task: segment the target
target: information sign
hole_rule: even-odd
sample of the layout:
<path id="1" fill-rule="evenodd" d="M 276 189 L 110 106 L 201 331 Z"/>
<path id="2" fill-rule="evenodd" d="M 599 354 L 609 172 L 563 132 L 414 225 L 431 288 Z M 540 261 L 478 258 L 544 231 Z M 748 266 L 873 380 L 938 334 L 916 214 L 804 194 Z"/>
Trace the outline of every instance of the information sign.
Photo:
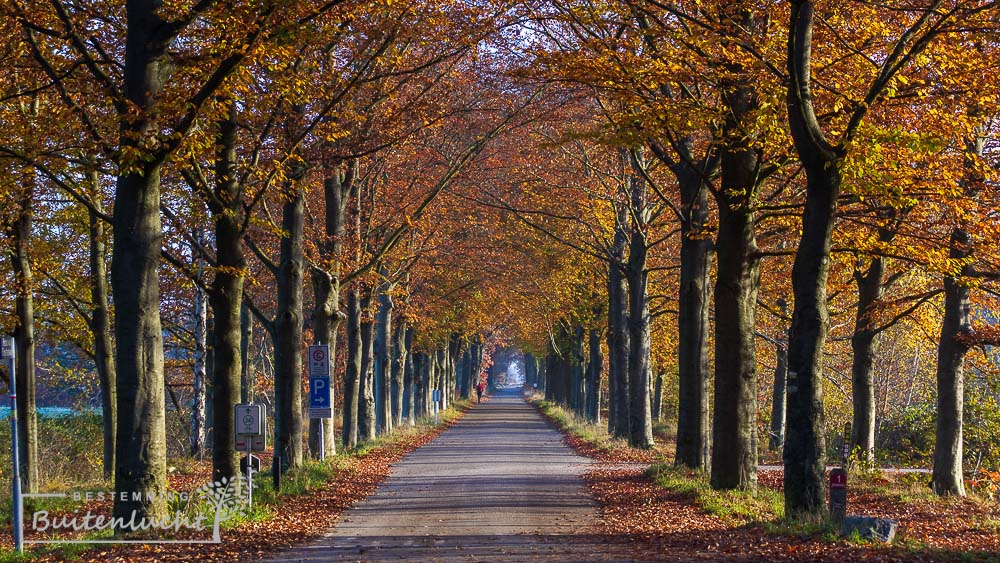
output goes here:
<path id="1" fill-rule="evenodd" d="M 309 373 L 310 377 L 319 376 L 329 376 L 330 372 L 329 365 L 329 347 L 326 345 L 314 345 L 308 347 L 308 359 Z"/>

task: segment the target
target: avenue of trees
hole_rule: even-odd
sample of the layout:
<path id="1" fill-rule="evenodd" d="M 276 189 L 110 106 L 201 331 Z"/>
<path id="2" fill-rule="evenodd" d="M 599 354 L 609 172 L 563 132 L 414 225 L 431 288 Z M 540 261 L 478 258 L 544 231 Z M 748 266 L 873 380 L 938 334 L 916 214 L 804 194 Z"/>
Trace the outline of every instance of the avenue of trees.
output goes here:
<path id="1" fill-rule="evenodd" d="M 168 417 L 185 416 L 186 454 L 211 459 L 216 478 L 239 474 L 231 411 L 241 401 L 269 404 L 275 455 L 283 469 L 366 442 L 431 412 L 431 391 L 441 389 L 445 407 L 517 357 L 529 385 L 637 448 L 653 447 L 655 420 L 676 423 L 676 464 L 708 472 L 713 488 L 755 491 L 762 450 L 782 451 L 786 512 L 803 518 L 825 513 L 825 465 L 845 421 L 854 458 L 870 463 L 906 443 L 932 464 L 931 486 L 939 495 L 964 495 L 968 470 L 999 463 L 1000 381 L 1000 307 L 1000 159 L 1000 5 L 982 0 L 724 2 L 720 1 L 576 0 L 470 2 L 306 0 L 284 2 L 12 0 L 0 7 L 0 124 L 0 242 L 5 253 L 0 324 L 17 339 L 22 474 L 27 491 L 40 488 L 35 389 L 81 384 L 59 373 L 81 369 L 103 416 L 103 473 L 129 500 L 116 499 L 115 516 L 161 514 L 167 481 Z M 329 344 L 336 388 L 333 420 L 311 419 L 303 411 L 306 345 Z"/>

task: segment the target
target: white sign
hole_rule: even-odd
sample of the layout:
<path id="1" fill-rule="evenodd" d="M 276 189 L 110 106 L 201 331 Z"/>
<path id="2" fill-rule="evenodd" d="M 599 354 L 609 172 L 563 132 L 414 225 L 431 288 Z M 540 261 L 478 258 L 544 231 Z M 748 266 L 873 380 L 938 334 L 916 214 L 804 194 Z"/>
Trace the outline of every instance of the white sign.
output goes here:
<path id="1" fill-rule="evenodd" d="M 257 436 L 245 435 L 237 435 L 235 441 L 235 449 L 240 452 L 246 452 L 248 448 L 248 441 L 250 451 L 264 451 L 266 448 L 266 434 L 256 435 Z"/>
<path id="2" fill-rule="evenodd" d="M 262 405 L 254 404 L 241 404 L 235 406 L 235 434 L 239 437 L 240 435 L 249 436 L 257 436 L 263 434 L 263 427 L 262 420 L 263 410 Z"/>
<path id="3" fill-rule="evenodd" d="M 15 345 L 13 337 L 2 336 L 0 339 L 0 360 L 5 360 L 14 359 L 15 355 Z"/>
<path id="4" fill-rule="evenodd" d="M 329 366 L 329 347 L 326 345 L 314 345 L 308 347 L 308 354 L 309 376 L 329 376 L 330 371 Z"/>
<path id="5" fill-rule="evenodd" d="M 309 408 L 309 418 L 314 419 L 328 419 L 332 418 L 332 409 L 328 407 L 326 408 Z"/>

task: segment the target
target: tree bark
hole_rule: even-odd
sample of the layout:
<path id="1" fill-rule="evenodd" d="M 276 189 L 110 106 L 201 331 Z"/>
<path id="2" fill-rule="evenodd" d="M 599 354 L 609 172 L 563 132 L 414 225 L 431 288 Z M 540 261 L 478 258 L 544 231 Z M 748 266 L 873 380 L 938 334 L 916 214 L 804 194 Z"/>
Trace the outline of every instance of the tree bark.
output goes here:
<path id="1" fill-rule="evenodd" d="M 616 438 L 627 438 L 629 434 L 629 396 L 627 380 L 628 374 L 629 343 L 628 320 L 628 291 L 623 269 L 628 236 L 627 224 L 629 211 L 623 206 L 617 210 L 616 226 L 608 275 L 608 292 L 609 306 L 607 340 L 609 352 L 609 433 Z"/>
<path id="2" fill-rule="evenodd" d="M 384 283 L 379 286 L 377 299 L 378 307 L 374 349 L 374 373 L 375 391 L 376 429 L 379 434 L 385 434 L 391 432 L 392 428 L 390 380 L 391 363 L 390 363 L 393 301 L 389 293 L 390 287 Z"/>
<path id="3" fill-rule="evenodd" d="M 583 325 L 579 325 L 574 329 L 573 346 L 572 371 L 572 403 L 573 409 L 576 415 L 581 418 L 586 418 L 586 396 L 587 370 L 585 350 L 585 331 Z"/>
<path id="4" fill-rule="evenodd" d="M 714 489 L 755 490 L 757 483 L 757 408 L 755 316 L 760 279 L 754 203 L 761 182 L 759 149 L 753 148 L 746 132 L 753 127 L 746 122 L 753 119 L 758 103 L 753 91 L 741 68 L 735 68 L 736 78 L 724 85 L 723 98 L 728 111 L 723 130 L 725 139 L 721 149 L 721 186 L 716 195 L 719 212 L 719 230 L 716 243 L 718 266 L 714 295 L 716 312 L 715 361 L 715 394 L 712 444 L 711 484 Z"/>
<path id="5" fill-rule="evenodd" d="M 601 348 L 601 330 L 597 328 L 592 328 L 589 333 L 589 361 L 587 374 L 586 415 L 588 422 L 595 424 L 600 424 L 600 414 L 601 398 L 600 394 L 604 360 Z M 526 381 L 528 374 L 528 363 L 526 360 L 525 365 Z M 532 364 L 535 359 L 529 355 Z"/>
<path id="6" fill-rule="evenodd" d="M 39 488 L 38 457 L 38 432 L 36 406 L 35 337 L 33 292 L 34 288 L 30 251 L 33 222 L 33 205 L 35 190 L 34 171 L 29 169 L 16 205 L 16 216 L 9 230 L 13 248 L 11 263 L 15 286 L 15 313 L 17 324 L 13 332 L 16 348 L 15 352 L 17 427 L 21 482 L 23 493 L 37 493 Z"/>
<path id="7" fill-rule="evenodd" d="M 937 368 L 938 414 L 931 487 L 940 496 L 965 496 L 963 473 L 964 359 L 970 343 L 964 339 L 972 335 L 970 289 L 962 280 L 974 271 L 970 261 L 974 255 L 974 245 L 967 221 L 962 219 L 951 232 L 949 258 L 962 265 L 957 276 L 946 276 L 944 280 L 945 299 L 944 306 L 945 310 L 938 349 Z M 986 139 L 981 135 L 968 141 L 965 163 L 964 195 L 972 200 L 983 187 L 985 179 L 977 172 L 976 161 L 982 158 Z"/>
<path id="8" fill-rule="evenodd" d="M 718 270 L 715 290 L 716 326 L 715 349 L 715 367 L 716 371 L 711 471 L 712 488 L 754 490 L 757 480 L 757 423 L 755 336 L 755 312 L 759 281 L 759 274 L 753 215 L 750 210 L 731 210 L 725 198 L 720 198 L 720 225 L 717 244 Z M 723 163 L 723 179 L 727 175 Z"/>
<path id="9" fill-rule="evenodd" d="M 254 338 L 253 333 L 253 315 L 246 303 L 244 301 L 241 307 L 241 346 L 240 350 L 241 356 L 241 391 L 240 395 L 242 403 L 253 403 L 255 398 L 255 393 L 254 388 L 255 380 L 254 365 L 252 355 L 253 342 Z"/>
<path id="10" fill-rule="evenodd" d="M 362 292 L 360 302 L 362 314 L 362 320 L 360 325 L 361 345 L 361 356 L 358 403 L 358 441 L 363 443 L 374 439 L 376 435 L 376 412 L 375 408 L 373 359 L 374 353 L 374 336 L 375 322 L 370 316 L 374 290 L 366 287 Z"/>
<path id="11" fill-rule="evenodd" d="M 412 352 L 413 342 L 413 327 L 407 326 L 405 330 L 404 344 L 405 348 L 405 360 L 403 376 L 403 415 L 409 425 L 413 426 L 416 420 L 415 411 L 415 380 L 414 353 Z"/>
<path id="12" fill-rule="evenodd" d="M 793 266 L 792 281 L 794 304 L 789 342 L 788 365 L 786 438 L 783 451 L 785 508 L 787 517 L 822 517 L 826 512 L 825 477 L 825 423 L 822 386 L 823 350 L 827 336 L 829 320 L 826 301 L 826 292 L 832 232 L 837 210 L 836 205 L 841 185 L 842 150 L 827 143 L 813 111 L 810 82 L 813 5 L 807 1 L 796 1 L 792 3 L 788 49 L 789 86 L 788 91 L 789 124 L 795 147 L 806 172 L 806 199 L 802 222 L 802 233 Z"/>
<path id="13" fill-rule="evenodd" d="M 275 451 L 280 453 L 283 470 L 300 466 L 303 462 L 302 375 L 303 292 L 304 264 L 303 244 L 304 192 L 299 183 L 306 170 L 295 167 L 290 174 L 289 199 L 283 206 L 282 229 L 285 234 L 281 239 L 278 284 L 275 354 L 275 403 L 277 407 Z"/>
<path id="14" fill-rule="evenodd" d="M 700 170 L 692 170 L 685 160 L 674 167 L 681 194 L 683 218 L 681 224 L 680 282 L 678 310 L 678 403 L 676 465 L 707 471 L 710 463 L 708 340 L 710 294 L 709 274 L 711 267 L 712 242 L 708 232 L 709 210 L 707 192 Z"/>
<path id="15" fill-rule="evenodd" d="M 774 373 L 774 380 L 772 390 L 772 407 L 768 449 L 772 451 L 780 451 L 784 445 L 786 411 L 787 355 L 787 340 L 780 340 L 775 343 L 776 366 Z M 788 308 L 783 299 L 779 300 L 779 306 L 784 310 Z"/>
<path id="16" fill-rule="evenodd" d="M 167 49 L 174 37 L 161 32 L 166 24 L 158 14 L 158 3 L 150 0 L 128 2 L 126 9 L 125 63 L 123 70 L 123 92 L 130 106 L 118 113 L 122 154 L 151 155 L 149 159 L 132 157 L 120 164 L 115 193 L 113 232 L 112 293 L 115 310 L 115 343 L 117 386 L 116 464 L 114 517 L 129 519 L 160 516 L 165 512 L 166 470 L 165 409 L 162 328 L 160 317 L 159 271 L 162 239 L 160 211 L 160 173 L 165 154 L 151 154 L 144 144 L 160 127 L 150 110 L 161 92 L 169 72 Z"/>
<path id="17" fill-rule="evenodd" d="M 348 292 L 347 319 L 346 335 L 347 339 L 347 354 L 346 369 L 344 379 L 343 405 L 342 442 L 345 448 L 354 448 L 358 442 L 359 393 L 361 373 L 361 308 L 358 290 L 357 286 L 352 286 Z"/>
<path id="18" fill-rule="evenodd" d="M 392 339 L 394 343 L 392 348 L 391 379 L 390 393 L 391 397 L 391 411 L 393 427 L 401 427 L 404 417 L 404 391 L 405 387 L 404 376 L 407 352 L 405 337 L 407 329 L 407 319 L 403 316 L 393 327 Z"/>
<path id="19" fill-rule="evenodd" d="M 194 315 L 195 319 L 194 341 L 193 388 L 193 399 L 191 419 L 190 452 L 191 458 L 202 459 L 205 453 L 206 445 L 206 390 L 207 372 L 205 362 L 207 350 L 207 294 L 199 287 L 195 287 Z"/>
<path id="20" fill-rule="evenodd" d="M 243 193 L 237 178 L 237 128 L 235 103 L 231 103 L 228 118 L 220 122 L 216 148 L 215 197 L 210 200 L 209 207 L 215 226 L 216 256 L 217 266 L 208 294 L 214 321 L 214 355 L 212 385 L 213 410 L 216 414 L 213 429 L 213 480 L 232 479 L 240 474 L 238 456 L 235 446 L 233 408 L 241 400 L 242 348 L 243 335 L 241 323 L 243 291 L 246 263 L 243 251 Z M 298 259 L 301 264 L 301 215 L 298 220 Z M 294 227 L 294 217 L 286 217 L 286 227 Z M 285 281 L 301 284 L 301 268 L 300 264 L 298 283 L 291 279 Z M 298 211 L 300 215 L 302 204 L 300 200 Z M 302 298 L 299 289 L 299 304 Z"/>
<path id="21" fill-rule="evenodd" d="M 969 288 L 961 283 L 960 276 L 969 274 L 969 266 L 964 265 L 957 277 L 947 276 L 944 281 L 945 292 L 944 315 L 938 349 L 937 372 L 938 412 L 931 486 L 935 493 L 942 496 L 965 496 L 963 473 L 963 417 L 964 395 L 964 358 L 969 346 L 961 338 L 972 333 L 970 313 Z M 951 234 L 949 258 L 959 260 L 967 258 L 972 254 L 971 237 L 963 227 L 956 227 Z"/>
<path id="22" fill-rule="evenodd" d="M 645 449 L 652 448 L 654 444 L 652 429 L 650 394 L 651 375 L 650 352 L 650 326 L 651 320 L 648 301 L 648 274 L 647 261 L 648 245 L 646 233 L 649 212 L 647 208 L 645 180 L 633 173 L 630 182 L 630 199 L 632 223 L 629 239 L 629 251 L 626 274 L 629 301 L 628 324 L 629 353 L 628 357 L 629 441 L 631 446 Z M 639 155 L 633 155 L 634 162 Z M 637 167 L 640 163 L 632 162 Z"/>
<path id="23" fill-rule="evenodd" d="M 314 333 L 318 343 L 329 345 L 328 359 L 335 367 L 338 329 L 345 316 L 340 310 L 340 275 L 346 227 L 346 212 L 348 203 L 353 201 L 352 195 L 356 190 L 358 163 L 357 158 L 345 163 L 339 163 L 327 168 L 323 186 L 325 209 L 324 220 L 325 236 L 316 244 L 322 261 L 328 268 L 314 267 L 312 273 L 315 299 L 313 317 Z M 335 455 L 334 416 L 332 411 L 330 419 L 310 419 L 309 438 L 310 448 L 315 458 L 319 453 L 319 432 L 321 426 L 324 434 L 325 456 Z M 345 376 L 345 383 L 343 408 L 348 408 L 347 381 Z M 331 386 L 334 380 L 335 370 L 331 370 Z"/>
<path id="24" fill-rule="evenodd" d="M 858 287 L 858 302 L 856 312 L 856 322 L 851 341 L 853 354 L 852 363 L 852 383 L 853 415 L 850 442 L 851 453 L 857 451 L 862 459 L 873 460 L 875 444 L 875 404 L 873 376 L 876 331 L 871 318 L 874 306 L 881 297 L 883 289 L 883 277 L 885 266 L 884 257 L 874 255 L 866 271 L 854 271 L 854 277 Z"/>
<path id="25" fill-rule="evenodd" d="M 652 419 L 659 422 L 662 418 L 662 409 L 663 387 L 665 377 L 665 373 L 663 369 L 657 369 L 656 372 L 655 384 L 651 395 L 652 409 Z"/>
<path id="26" fill-rule="evenodd" d="M 101 395 L 103 432 L 103 472 L 105 479 L 113 479 L 115 464 L 115 440 L 117 396 L 116 374 L 113 359 L 114 354 L 111 333 L 111 316 L 108 298 L 108 283 L 106 263 L 105 229 L 103 220 L 92 210 L 89 214 L 89 233 L 92 311 L 89 326 L 93 336 L 95 366 L 100 383 Z M 93 186 L 98 187 L 96 171 L 92 175 Z M 100 198 L 95 198 L 95 204 L 100 211 Z"/>

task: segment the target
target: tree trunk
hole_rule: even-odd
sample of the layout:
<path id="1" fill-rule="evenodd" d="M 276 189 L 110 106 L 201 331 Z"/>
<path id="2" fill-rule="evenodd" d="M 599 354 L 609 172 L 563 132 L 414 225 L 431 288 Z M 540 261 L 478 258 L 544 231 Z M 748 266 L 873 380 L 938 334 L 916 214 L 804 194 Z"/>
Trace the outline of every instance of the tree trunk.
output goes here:
<path id="1" fill-rule="evenodd" d="M 707 194 L 700 172 L 683 165 L 683 171 L 676 171 L 681 194 L 684 217 L 681 223 L 681 262 L 678 310 L 678 402 L 676 465 L 707 471 L 710 461 L 708 348 L 709 310 L 709 275 L 711 263 L 712 242 L 707 231 L 709 212 Z"/>
<path id="2" fill-rule="evenodd" d="M 368 442 L 376 437 L 376 412 L 375 408 L 373 359 L 374 351 L 374 333 L 375 325 L 374 320 L 370 318 L 370 312 L 373 299 L 373 289 L 365 288 L 362 293 L 360 303 L 362 314 L 362 320 L 360 325 L 361 343 L 361 357 L 358 405 L 358 441 L 362 443 Z"/>
<path id="3" fill-rule="evenodd" d="M 392 429 L 390 381 L 390 372 L 391 368 L 390 359 L 391 346 L 393 301 L 388 292 L 391 288 L 386 284 L 381 284 L 378 289 L 378 304 L 377 323 L 374 348 L 374 372 L 376 419 L 376 429 L 379 434 L 389 433 Z"/>
<path id="4" fill-rule="evenodd" d="M 325 171 L 324 190 L 325 213 L 324 218 L 325 236 L 316 244 L 322 262 L 327 263 L 327 268 L 313 267 L 312 272 L 315 299 L 313 318 L 314 332 L 317 342 L 330 346 L 328 356 L 332 366 L 336 366 L 337 335 L 339 327 L 345 316 L 339 309 L 340 291 L 340 273 L 346 226 L 346 211 L 348 202 L 353 201 L 351 194 L 356 191 L 355 180 L 357 176 L 358 161 L 353 159 L 344 165 L 330 166 Z M 324 434 L 325 456 L 335 455 L 334 416 L 332 411 L 330 419 L 310 419 L 309 430 L 309 444 L 314 456 L 319 456 L 319 434 L 321 426 Z M 344 394 L 343 408 L 348 409 L 348 395 Z M 331 386 L 335 380 L 335 368 L 331 373 Z M 345 376 L 345 394 L 348 380 Z"/>
<path id="5" fill-rule="evenodd" d="M 344 379 L 342 435 L 342 442 L 345 448 L 354 448 L 358 442 L 358 427 L 361 368 L 361 311 L 359 295 L 359 289 L 353 285 L 348 292 L 347 325 L 346 329 L 347 343 L 347 354 L 346 369 Z"/>
<path id="6" fill-rule="evenodd" d="M 715 323 L 715 394 L 712 444 L 711 484 L 714 489 L 755 490 L 757 482 L 757 404 L 755 330 L 755 317 L 759 280 L 759 259 L 755 233 L 754 201 L 761 181 L 759 174 L 759 154 L 748 143 L 746 121 L 752 118 L 757 105 L 753 90 L 740 73 L 739 77 L 725 88 L 724 98 L 728 111 L 724 128 L 726 142 L 721 149 L 721 187 L 716 194 L 719 211 L 719 229 L 716 245 L 718 267 L 714 294 L 716 314 Z"/>
<path id="7" fill-rule="evenodd" d="M 459 380 L 459 374 L 462 368 L 460 359 L 462 355 L 462 342 L 459 333 L 452 333 L 449 340 L 448 349 L 450 370 L 449 397 L 452 402 L 460 397 Z"/>
<path id="8" fill-rule="evenodd" d="M 253 403 L 255 399 L 255 393 L 254 388 L 255 380 L 254 365 L 252 357 L 253 339 L 253 316 L 247 304 L 244 301 L 241 307 L 241 347 L 240 351 L 241 355 L 241 403 Z"/>
<path id="9" fill-rule="evenodd" d="M 404 417 L 404 392 L 405 386 L 404 377 L 406 358 L 408 351 L 406 347 L 405 336 L 407 329 L 406 317 L 402 317 L 393 327 L 392 339 L 394 343 L 392 347 L 391 378 L 390 392 L 391 396 L 391 411 L 393 427 L 401 427 Z"/>
<path id="10" fill-rule="evenodd" d="M 405 350 L 405 359 L 403 377 L 403 415 L 410 426 L 414 425 L 416 420 L 415 411 L 415 386 L 416 382 L 414 360 L 414 355 L 412 351 L 413 343 L 413 327 L 407 326 L 405 330 L 404 344 Z"/>
<path id="11" fill-rule="evenodd" d="M 538 375 L 538 370 L 537 361 L 532 353 L 524 353 L 523 360 L 525 368 L 525 386 L 533 390 L 537 389 Z"/>
<path id="12" fill-rule="evenodd" d="M 191 419 L 190 452 L 191 458 L 202 459 L 205 453 L 206 445 L 206 426 L 205 422 L 207 372 L 205 363 L 207 343 L 207 294 L 199 287 L 195 287 L 194 315 L 195 319 L 194 342 L 193 387 L 193 399 Z"/>
<path id="13" fill-rule="evenodd" d="M 213 430 L 213 480 L 239 476 L 239 453 L 235 448 L 234 421 L 233 417 L 234 407 L 241 399 L 242 359 L 243 334 L 241 324 L 243 289 L 246 265 L 243 249 L 243 193 L 237 178 L 237 128 L 235 103 L 231 103 L 228 118 L 220 123 L 217 147 L 215 178 L 215 196 L 209 205 L 215 227 L 217 266 L 208 295 L 214 321 L 213 401 L 213 409 L 216 414 Z M 284 281 L 299 285 L 297 318 L 301 319 L 301 275 L 302 201 L 300 196 L 297 210 L 298 218 L 294 217 L 295 208 L 286 208 L 285 227 L 297 239 L 297 278 L 289 277 Z M 286 241 L 282 240 L 283 260 L 295 261 L 295 256 L 285 256 Z M 296 241 L 290 241 L 289 252 L 295 248 Z M 279 288 L 279 316 L 282 311 Z M 288 268 L 296 268 L 289 263 Z"/>
<path id="14" fill-rule="evenodd" d="M 290 176 L 290 198 L 283 206 L 282 228 L 285 235 L 281 239 L 278 284 L 275 354 L 275 378 L 276 430 L 275 451 L 280 453 L 283 470 L 300 466 L 303 460 L 302 381 L 303 282 L 304 270 L 303 240 L 304 194 L 299 182 L 306 171 L 294 168 Z"/>
<path id="15" fill-rule="evenodd" d="M 957 276 L 944 278 L 945 309 L 938 349 L 937 367 L 938 413 L 931 487 L 940 496 L 965 496 L 963 476 L 963 418 L 964 396 L 964 358 L 970 344 L 963 339 L 972 335 L 969 288 L 962 280 L 974 271 L 970 261 L 974 254 L 973 240 L 964 218 L 951 232 L 949 258 L 962 264 Z M 964 184 L 964 195 L 972 200 L 982 188 L 985 180 L 977 170 L 977 160 L 982 158 L 985 145 L 984 135 L 967 141 Z"/>
<path id="16" fill-rule="evenodd" d="M 648 449 L 654 446 L 652 430 L 651 409 L 649 388 L 651 383 L 650 344 L 650 315 L 648 303 L 648 277 L 647 260 L 648 244 L 646 238 L 648 215 L 646 200 L 646 181 L 637 175 L 632 175 L 630 183 L 630 192 L 632 224 L 629 241 L 629 252 L 626 276 L 628 283 L 629 310 L 628 315 L 628 350 L 629 442 L 632 447 Z"/>
<path id="17" fill-rule="evenodd" d="M 601 400 L 600 393 L 604 359 L 601 349 L 601 330 L 597 328 L 592 328 L 589 333 L 589 361 L 587 373 L 586 414 L 588 422 L 595 424 L 600 424 L 600 412 Z M 526 381 L 528 376 L 528 362 L 526 357 L 525 367 Z M 532 364 L 535 359 L 529 355 Z"/>
<path id="18" fill-rule="evenodd" d="M 103 436 L 103 472 L 105 479 L 113 479 L 115 464 L 115 432 L 117 421 L 117 390 L 115 366 L 113 360 L 113 346 L 112 342 L 106 261 L 105 233 L 103 220 L 92 211 L 89 215 L 90 237 L 90 266 L 92 309 L 90 327 L 93 336 L 95 365 L 100 384 L 102 408 Z M 92 173 L 93 186 L 98 186 L 96 173 Z M 100 206 L 99 198 L 94 197 L 95 201 Z"/>
<path id="19" fill-rule="evenodd" d="M 719 203 L 720 215 L 717 249 L 718 269 L 715 291 L 716 322 L 715 353 L 715 389 L 711 481 L 713 488 L 754 490 L 757 482 L 757 409 L 755 343 L 755 312 L 759 281 L 759 271 L 752 210 L 728 208 L 734 203 L 721 196 Z M 723 192 L 726 188 L 726 157 L 723 157 Z"/>
<path id="20" fill-rule="evenodd" d="M 663 387 L 665 376 L 664 369 L 657 369 L 655 381 L 651 398 L 652 406 L 652 419 L 659 422 L 662 418 L 662 409 Z"/>
<path id="21" fill-rule="evenodd" d="M 821 517 L 826 514 L 825 476 L 825 426 L 822 385 L 823 353 L 829 325 L 826 290 L 830 256 L 830 246 L 841 183 L 842 150 L 827 144 L 813 112 L 810 82 L 813 9 L 812 2 L 792 3 L 788 50 L 788 102 L 790 128 L 797 152 L 806 172 L 806 199 L 802 222 L 802 233 L 793 266 L 792 281 L 794 304 L 788 354 L 786 437 L 783 450 L 785 508 L 787 517 Z"/>
<path id="22" fill-rule="evenodd" d="M 162 328 L 160 317 L 159 271 L 162 236 L 160 209 L 160 177 L 162 162 L 166 155 L 150 153 L 143 145 L 159 126 L 148 112 L 161 92 L 168 73 L 166 50 L 173 38 L 161 32 L 165 23 L 157 13 L 158 2 L 147 0 L 129 2 L 126 7 L 127 30 L 125 43 L 124 94 L 130 105 L 117 116 L 121 132 L 121 154 L 148 155 L 152 158 L 130 158 L 120 163 L 115 193 L 113 232 L 112 293 L 116 316 L 114 325 L 117 383 L 116 467 L 114 516 L 126 519 L 160 516 L 165 512 L 166 470 L 165 409 Z"/>
<path id="23" fill-rule="evenodd" d="M 609 305 L 607 340 L 609 355 L 609 433 L 616 438 L 627 438 L 629 434 L 629 396 L 627 383 L 629 348 L 628 315 L 628 293 L 626 281 L 622 269 L 628 237 L 627 227 L 628 213 L 626 208 L 620 207 L 617 213 L 616 226 L 608 276 L 608 293 Z"/>
<path id="24" fill-rule="evenodd" d="M 965 496 L 963 476 L 963 417 L 964 395 L 964 359 L 969 345 L 961 340 L 972 333 L 970 313 L 969 288 L 961 283 L 961 276 L 968 274 L 970 267 L 965 265 L 958 276 L 944 278 L 945 294 L 944 315 L 938 349 L 937 372 L 937 386 L 938 390 L 936 436 L 931 486 L 935 493 L 942 496 L 956 495 Z M 972 255 L 971 236 L 964 228 L 958 227 L 952 230 L 949 258 L 961 260 Z"/>
<path id="25" fill-rule="evenodd" d="M 585 331 L 583 325 L 578 325 L 574 331 L 573 346 L 572 371 L 572 404 L 574 412 L 579 418 L 586 418 L 586 390 L 587 370 L 585 350 Z"/>
<path id="26" fill-rule="evenodd" d="M 337 331 L 341 322 L 341 315 L 339 309 L 339 279 L 324 272 L 314 267 L 312 275 L 314 294 L 313 328 L 315 343 L 328 346 L 328 360 L 330 364 L 331 386 L 335 380 L 335 373 L 337 341 Z M 331 403 L 331 418 L 325 419 L 310 418 L 308 444 L 313 459 L 320 459 L 320 430 L 323 432 L 324 457 L 334 456 L 336 452 L 332 407 Z"/>
<path id="27" fill-rule="evenodd" d="M 33 205 L 35 186 L 33 170 L 29 169 L 17 204 L 17 213 L 9 232 L 13 247 L 11 263 L 15 284 L 15 314 L 17 321 L 13 334 L 16 345 L 15 353 L 17 426 L 21 482 L 23 493 L 37 493 L 39 485 L 38 461 L 38 432 L 36 406 L 35 349 L 33 287 L 30 251 L 33 221 Z"/>
<path id="28" fill-rule="evenodd" d="M 419 361 L 419 369 L 416 373 L 417 377 L 417 418 L 424 418 L 428 416 L 430 408 L 428 399 L 432 368 L 431 363 L 431 359 L 428 353 L 422 352 L 418 355 Z"/>
<path id="29" fill-rule="evenodd" d="M 854 275 L 858 288 L 858 302 L 856 312 L 856 322 L 851 341 L 853 353 L 852 366 L 852 381 L 853 415 L 850 442 L 851 453 L 857 451 L 862 459 L 873 460 L 875 444 L 875 403 L 873 379 L 873 366 L 875 347 L 876 332 L 871 319 L 872 312 L 883 291 L 882 279 L 885 267 L 884 260 L 881 256 L 874 256 L 865 272 L 855 271 Z"/>
<path id="30" fill-rule="evenodd" d="M 770 430 L 768 449 L 772 451 L 779 451 L 783 448 L 785 433 L 786 407 L 787 348 L 787 341 L 778 341 L 775 346 L 776 363 L 772 393 L 772 406 Z"/>

